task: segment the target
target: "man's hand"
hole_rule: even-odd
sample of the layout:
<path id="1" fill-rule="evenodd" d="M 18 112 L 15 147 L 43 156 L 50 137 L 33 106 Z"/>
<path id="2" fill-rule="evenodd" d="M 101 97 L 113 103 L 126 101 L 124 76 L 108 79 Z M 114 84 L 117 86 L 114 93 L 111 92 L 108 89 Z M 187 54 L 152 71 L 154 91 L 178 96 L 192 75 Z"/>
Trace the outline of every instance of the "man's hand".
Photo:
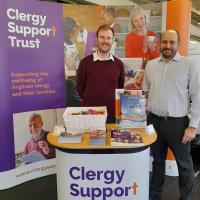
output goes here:
<path id="1" fill-rule="evenodd" d="M 41 147 L 45 155 L 48 155 L 50 151 L 49 146 L 48 148 L 48 143 L 45 141 L 39 141 L 38 144 L 40 149 Z"/>
<path id="2" fill-rule="evenodd" d="M 182 139 L 182 143 L 185 144 L 188 142 L 189 142 L 193 139 L 195 138 L 196 132 L 196 128 L 190 127 L 189 127 L 185 130 L 184 135 Z"/>

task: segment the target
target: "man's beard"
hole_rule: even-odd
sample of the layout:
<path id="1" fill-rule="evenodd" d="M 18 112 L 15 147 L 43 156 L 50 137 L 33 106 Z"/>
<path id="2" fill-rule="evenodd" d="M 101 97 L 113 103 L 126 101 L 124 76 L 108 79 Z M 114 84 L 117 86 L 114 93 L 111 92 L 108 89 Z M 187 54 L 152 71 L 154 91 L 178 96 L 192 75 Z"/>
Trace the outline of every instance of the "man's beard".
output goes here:
<path id="1" fill-rule="evenodd" d="M 161 52 L 163 57 L 169 59 L 169 58 L 173 58 L 176 54 L 177 51 L 174 51 L 170 49 L 164 48 L 166 49 L 162 49 Z M 171 54 L 167 54 L 163 53 L 166 51 L 164 50 L 167 50 L 171 52 Z"/>
<path id="2" fill-rule="evenodd" d="M 107 49 L 105 51 L 103 47 L 102 49 L 100 45 L 98 48 L 98 51 L 102 53 L 109 53 L 111 49 L 112 46 L 108 45 L 107 44 Z"/>

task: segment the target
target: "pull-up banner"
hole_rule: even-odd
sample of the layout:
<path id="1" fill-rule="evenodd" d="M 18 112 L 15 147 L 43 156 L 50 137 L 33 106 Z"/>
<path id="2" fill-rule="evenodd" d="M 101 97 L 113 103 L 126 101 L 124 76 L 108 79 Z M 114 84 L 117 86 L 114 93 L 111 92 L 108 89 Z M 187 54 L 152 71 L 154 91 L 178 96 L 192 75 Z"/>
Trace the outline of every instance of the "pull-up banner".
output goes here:
<path id="1" fill-rule="evenodd" d="M 63 9 L 62 4 L 46 3 L 38 1 L 16 0 L 0 0 L 0 17 L 1 21 L 0 32 L 0 102 L 0 119 L 1 123 L 0 140 L 0 178 L 6 172 L 14 170 L 16 165 L 15 161 L 15 157 L 13 121 L 13 114 L 18 113 L 37 110 L 51 109 L 64 107 L 64 67 L 63 26 L 62 17 Z M 0 190 L 1 188 L 2 181 L 0 181 Z"/>

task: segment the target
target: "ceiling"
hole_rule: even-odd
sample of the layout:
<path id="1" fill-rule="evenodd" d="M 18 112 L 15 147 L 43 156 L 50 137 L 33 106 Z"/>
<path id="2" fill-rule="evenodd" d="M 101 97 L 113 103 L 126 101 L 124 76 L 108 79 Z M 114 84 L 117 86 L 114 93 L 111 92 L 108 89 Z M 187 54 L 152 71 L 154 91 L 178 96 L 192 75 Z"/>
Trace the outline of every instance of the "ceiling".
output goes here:
<path id="1" fill-rule="evenodd" d="M 192 0 L 192 3 L 193 7 L 197 9 L 198 11 L 200 8 L 200 1 L 198 0 Z"/>

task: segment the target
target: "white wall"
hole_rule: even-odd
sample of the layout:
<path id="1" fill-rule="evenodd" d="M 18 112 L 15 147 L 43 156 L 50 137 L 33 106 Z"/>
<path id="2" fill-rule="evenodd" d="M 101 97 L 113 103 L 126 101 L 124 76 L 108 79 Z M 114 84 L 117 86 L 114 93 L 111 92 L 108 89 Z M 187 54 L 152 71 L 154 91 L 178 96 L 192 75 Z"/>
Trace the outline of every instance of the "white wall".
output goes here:
<path id="1" fill-rule="evenodd" d="M 200 56 L 200 43 L 189 43 L 189 55 L 196 55 Z"/>

